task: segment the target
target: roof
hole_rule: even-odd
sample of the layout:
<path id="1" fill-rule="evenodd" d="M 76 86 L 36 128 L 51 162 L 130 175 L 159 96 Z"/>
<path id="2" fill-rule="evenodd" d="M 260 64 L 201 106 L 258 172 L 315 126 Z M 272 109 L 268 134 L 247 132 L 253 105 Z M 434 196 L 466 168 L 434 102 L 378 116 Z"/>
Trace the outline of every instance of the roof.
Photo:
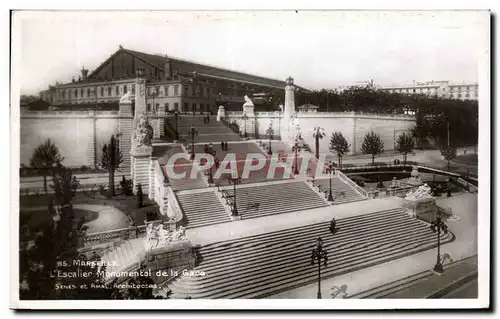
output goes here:
<path id="1" fill-rule="evenodd" d="M 180 75 L 190 75 L 194 72 L 208 76 L 227 79 L 231 80 L 235 80 L 247 83 L 255 83 L 275 87 L 284 88 L 287 82 L 265 77 L 224 69 L 220 67 L 214 66 L 168 56 L 168 60 L 172 63 L 172 68 L 177 70 Z M 141 59 L 158 68 L 163 70 L 167 57 L 159 55 L 145 53 L 127 49 L 121 49 L 124 51 Z M 299 87 L 307 92 L 307 89 Z"/>

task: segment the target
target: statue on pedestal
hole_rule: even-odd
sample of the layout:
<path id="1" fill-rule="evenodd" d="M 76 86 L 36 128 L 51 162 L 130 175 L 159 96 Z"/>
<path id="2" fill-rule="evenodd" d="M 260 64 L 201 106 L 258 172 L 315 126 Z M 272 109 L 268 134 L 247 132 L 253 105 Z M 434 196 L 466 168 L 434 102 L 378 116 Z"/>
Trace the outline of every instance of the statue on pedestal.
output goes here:
<path id="1" fill-rule="evenodd" d="M 159 223 L 156 227 L 154 222 L 147 225 L 146 234 L 148 242 L 150 249 L 164 247 L 174 242 L 184 240 L 186 239 L 185 228 L 181 226 L 179 228 L 177 231 L 170 231 L 164 228 L 163 224 Z M 157 243 L 151 243 L 151 241 L 155 241 Z"/>
<path id="2" fill-rule="evenodd" d="M 149 123 L 146 113 L 143 113 L 140 117 L 136 128 L 133 133 L 132 138 L 133 145 L 138 146 L 151 146 L 152 144 L 153 133 L 153 129 L 151 125 Z"/>
<path id="3" fill-rule="evenodd" d="M 416 190 L 412 192 L 410 190 L 409 194 L 408 192 L 405 198 L 407 200 L 418 200 L 422 199 L 433 198 L 433 196 L 431 194 L 431 188 L 426 184 L 425 184 L 421 186 Z"/>
<path id="4" fill-rule="evenodd" d="M 243 104 L 244 108 L 245 106 L 249 106 L 253 107 L 254 105 L 250 98 L 246 95 L 244 97 L 245 103 Z"/>
<path id="5" fill-rule="evenodd" d="M 120 103 L 129 103 L 133 102 L 131 100 L 131 94 L 132 93 L 128 92 L 122 96 L 119 102 Z"/>
<path id="6" fill-rule="evenodd" d="M 418 169 L 417 166 L 413 166 L 411 174 L 411 176 L 407 182 L 406 183 L 410 185 L 418 186 L 423 184 L 423 183 L 419 175 Z"/>

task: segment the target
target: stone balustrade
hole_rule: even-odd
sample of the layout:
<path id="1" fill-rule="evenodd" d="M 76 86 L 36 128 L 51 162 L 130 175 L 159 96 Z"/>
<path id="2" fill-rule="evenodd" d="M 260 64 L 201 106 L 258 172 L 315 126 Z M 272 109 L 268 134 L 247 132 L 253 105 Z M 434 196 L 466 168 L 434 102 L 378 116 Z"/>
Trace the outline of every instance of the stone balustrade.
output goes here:
<path id="1" fill-rule="evenodd" d="M 344 174 L 339 170 L 335 170 L 335 176 L 339 178 L 342 181 L 346 183 L 358 193 L 366 198 L 370 197 L 369 196 L 368 192 L 358 185 Z"/>
<path id="2" fill-rule="evenodd" d="M 90 246 L 97 245 L 114 241 L 123 240 L 127 240 L 146 236 L 146 225 L 142 225 L 140 226 L 132 226 L 125 228 L 118 229 L 100 232 L 86 234 L 83 241 L 85 246 Z M 159 220 L 157 222 L 161 223 L 163 221 Z"/>

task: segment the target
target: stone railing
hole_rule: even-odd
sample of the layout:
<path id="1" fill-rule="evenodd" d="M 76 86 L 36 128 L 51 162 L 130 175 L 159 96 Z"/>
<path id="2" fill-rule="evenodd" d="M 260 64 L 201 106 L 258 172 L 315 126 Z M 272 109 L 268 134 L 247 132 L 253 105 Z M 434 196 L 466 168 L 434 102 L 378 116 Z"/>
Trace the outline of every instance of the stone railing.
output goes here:
<path id="1" fill-rule="evenodd" d="M 159 205 L 160 209 L 160 213 L 163 215 L 167 214 L 168 204 L 168 199 L 166 195 L 166 189 L 169 185 L 168 178 L 162 167 L 159 163 L 158 160 L 154 160 L 153 167 L 153 174 L 152 199 Z"/>
<path id="2" fill-rule="evenodd" d="M 118 229 L 100 232 L 86 234 L 83 239 L 84 246 L 90 246 L 97 245 L 110 242 L 122 240 L 127 240 L 146 236 L 146 225 L 142 225 L 140 226 L 132 226 L 125 228 Z M 161 220 L 156 222 L 162 222 Z"/>
<path id="3" fill-rule="evenodd" d="M 349 185 L 352 188 L 358 193 L 366 198 L 370 197 L 369 196 L 368 192 L 358 185 L 344 174 L 341 171 L 337 169 L 336 171 L 335 169 L 335 176 L 345 183 Z"/>
<path id="4" fill-rule="evenodd" d="M 277 112 L 257 112 L 255 113 L 255 117 L 283 117 L 283 114 L 281 112 L 275 111 Z"/>
<path id="5" fill-rule="evenodd" d="M 460 177 L 457 180 L 457 182 L 461 184 L 463 186 L 467 188 L 468 188 L 469 192 L 478 192 L 478 187 Z"/>
<path id="6" fill-rule="evenodd" d="M 168 206 L 167 212 L 168 220 L 171 229 L 179 223 L 183 218 L 183 214 L 172 187 L 168 186 L 169 187 L 165 187 Z"/>
<path id="7" fill-rule="evenodd" d="M 373 113 L 351 112 L 326 112 L 308 113 L 304 113 L 298 112 L 297 115 L 298 118 L 333 118 L 331 117 L 340 118 L 344 117 L 347 118 L 357 117 L 362 118 L 371 118 L 392 119 L 402 119 L 415 120 L 415 115 L 395 114 L 383 114 Z"/>

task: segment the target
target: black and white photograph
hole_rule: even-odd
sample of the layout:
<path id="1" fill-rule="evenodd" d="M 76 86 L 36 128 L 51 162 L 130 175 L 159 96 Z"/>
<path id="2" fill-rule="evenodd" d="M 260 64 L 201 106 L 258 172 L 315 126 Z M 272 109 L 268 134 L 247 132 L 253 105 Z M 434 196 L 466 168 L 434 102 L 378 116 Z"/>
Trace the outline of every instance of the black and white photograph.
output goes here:
<path id="1" fill-rule="evenodd" d="M 409 309 L 486 308 L 490 306 L 490 14 L 487 10 L 395 11 L 358 10 L 204 11 L 114 11 L 12 10 L 11 15 L 11 174 L 11 247 L 11 309 L 273 309 Z"/>

